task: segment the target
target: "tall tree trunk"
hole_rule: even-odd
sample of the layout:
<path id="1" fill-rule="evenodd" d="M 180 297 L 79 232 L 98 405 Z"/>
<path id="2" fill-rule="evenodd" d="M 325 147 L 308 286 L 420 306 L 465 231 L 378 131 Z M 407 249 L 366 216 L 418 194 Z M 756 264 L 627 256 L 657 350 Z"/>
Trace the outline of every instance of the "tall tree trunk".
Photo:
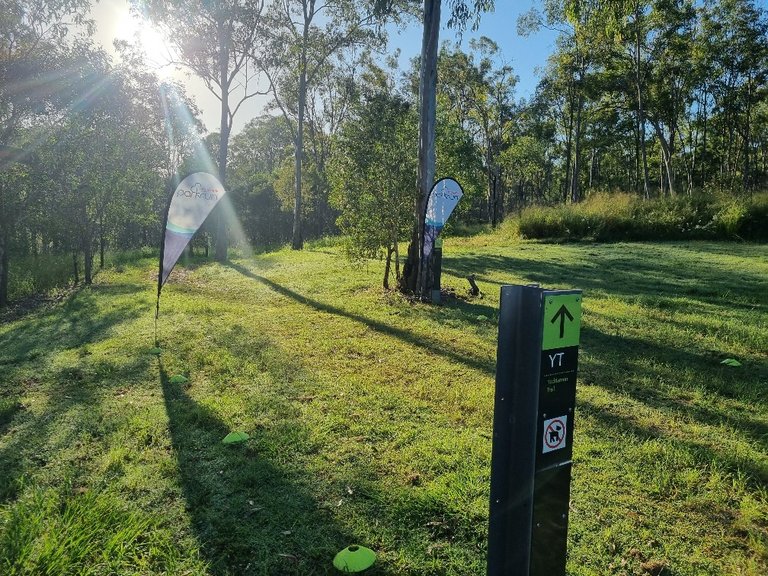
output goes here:
<path id="1" fill-rule="evenodd" d="M 395 273 L 396 283 L 399 283 L 401 275 L 400 272 L 400 267 L 399 248 L 398 241 L 396 233 L 393 238 L 393 242 L 395 259 Z"/>
<path id="2" fill-rule="evenodd" d="M 661 171 L 666 177 L 666 182 L 662 181 L 662 189 L 665 182 L 670 196 L 676 196 L 674 172 L 672 164 L 672 141 L 675 133 L 671 133 L 669 140 L 665 137 L 663 128 L 657 120 L 651 118 L 651 123 L 653 126 L 660 144 L 662 154 L 662 163 L 663 167 Z"/>
<path id="3" fill-rule="evenodd" d="M 302 178 L 304 123 L 307 93 L 307 54 L 312 16 L 307 12 L 305 7 L 299 67 L 300 71 L 298 80 L 297 117 L 297 125 L 295 147 L 294 206 L 292 236 L 292 249 L 299 250 L 303 248 L 302 218 Z M 311 12 L 314 12 L 314 3 L 311 8 Z"/>
<path id="4" fill-rule="evenodd" d="M 489 221 L 494 229 L 497 224 L 497 214 L 498 210 L 496 184 L 491 161 L 491 156 L 490 143 L 486 155 L 486 170 L 488 182 L 488 197 Z"/>
<path id="5" fill-rule="evenodd" d="M 229 39 L 224 27 L 224 23 L 220 21 L 218 30 L 220 55 L 219 64 L 219 71 L 221 90 L 220 137 L 218 155 L 219 179 L 222 186 L 226 189 L 226 176 L 229 135 L 230 131 L 229 112 L 229 77 L 228 73 L 229 53 Z M 217 210 L 215 252 L 215 260 L 219 262 L 226 262 L 228 255 L 228 244 L 226 214 L 224 208 L 224 201 Z"/>
<path id="6" fill-rule="evenodd" d="M 642 79 L 641 64 L 640 18 L 639 11 L 636 14 L 636 29 L 635 62 L 637 106 L 637 111 L 642 169 L 643 187 L 643 196 L 646 200 L 650 198 L 648 167 L 645 125 L 646 121 L 644 107 Z"/>
<path id="7" fill-rule="evenodd" d="M 743 141 L 743 149 L 744 161 L 742 179 L 742 185 L 744 192 L 749 191 L 751 197 L 752 187 L 750 154 L 751 124 L 752 90 L 752 79 L 750 78 L 747 84 L 747 104 L 745 114 L 745 121 Z"/>
<path id="8" fill-rule="evenodd" d="M 571 176 L 572 180 L 570 189 L 571 203 L 577 203 L 581 200 L 580 183 L 579 176 L 580 176 L 581 144 L 582 120 L 582 111 L 584 103 L 584 98 L 579 87 L 579 92 L 577 98 L 577 105 L 574 140 L 574 154 L 573 171 Z"/>
<path id="9" fill-rule="evenodd" d="M 383 287 L 385 290 L 389 290 L 389 279 L 391 268 L 392 257 L 394 250 L 391 245 L 387 249 L 387 253 L 385 261 L 385 268 L 383 282 Z"/>
<path id="10" fill-rule="evenodd" d="M 304 117 L 306 101 L 306 44 L 302 50 L 302 69 L 299 77 L 296 138 L 295 147 L 295 187 L 293 221 L 292 238 L 292 249 L 299 250 L 303 248 L 302 224 L 301 222 L 302 212 L 302 176 L 303 142 Z"/>
<path id="11" fill-rule="evenodd" d="M 8 302 L 9 260 L 8 248 L 9 244 L 9 237 L 7 227 L 4 226 L 0 233 L 0 308 L 7 306 Z"/>
<path id="12" fill-rule="evenodd" d="M 106 241 L 104 232 L 103 217 L 101 215 L 99 225 L 99 265 L 100 269 L 103 269 L 105 265 L 105 247 Z"/>
<path id="13" fill-rule="evenodd" d="M 79 282 L 78 259 L 78 254 L 77 250 L 73 249 L 72 254 L 73 273 L 74 279 L 73 284 L 76 286 Z"/>
<path id="14" fill-rule="evenodd" d="M 569 100 L 568 98 L 569 113 L 567 129 L 566 146 L 565 173 L 563 187 L 563 202 L 566 203 L 568 199 L 571 184 L 572 144 L 573 136 L 574 116 L 575 104 L 574 106 L 575 81 L 574 79 L 569 90 Z"/>
<path id="15" fill-rule="evenodd" d="M 84 283 L 91 286 L 92 282 L 93 247 L 90 236 L 90 233 L 86 230 L 83 241 L 84 269 Z"/>
<path id="16" fill-rule="evenodd" d="M 441 0 L 424 0 L 424 9 L 423 33 L 420 69 L 419 108 L 419 139 L 417 183 L 418 193 L 414 208 L 414 224 L 408 251 L 408 257 L 403 270 L 401 288 L 425 297 L 430 287 L 426 279 L 429 267 L 422 259 L 423 234 L 427 199 L 434 180 L 435 168 L 435 134 L 437 63 Z"/>
<path id="17" fill-rule="evenodd" d="M 635 145 L 634 166 L 634 171 L 630 179 L 632 183 L 632 187 L 637 195 L 641 194 L 640 184 L 641 180 L 641 163 L 640 156 L 641 158 L 640 145 L 640 128 L 639 115 L 635 113 L 634 132 Z M 629 174 L 629 166 L 627 170 Z"/>
<path id="18" fill-rule="evenodd" d="M 506 188 L 504 183 L 502 167 L 497 165 L 495 170 L 496 188 L 498 207 L 498 213 L 497 218 L 499 223 L 504 221 L 506 210 L 505 202 L 507 201 L 506 196 Z"/>
<path id="19" fill-rule="evenodd" d="M 708 109 L 707 111 L 708 99 L 708 95 L 705 90 L 704 95 L 703 117 L 702 136 L 701 170 L 701 185 L 702 189 L 706 187 L 707 181 L 707 161 L 708 157 L 707 150 Z"/>

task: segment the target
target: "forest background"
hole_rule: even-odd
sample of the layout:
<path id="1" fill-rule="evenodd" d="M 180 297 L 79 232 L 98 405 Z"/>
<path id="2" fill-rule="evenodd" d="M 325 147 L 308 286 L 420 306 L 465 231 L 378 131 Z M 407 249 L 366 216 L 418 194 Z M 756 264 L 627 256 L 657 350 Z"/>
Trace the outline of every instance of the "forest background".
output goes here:
<path id="1" fill-rule="evenodd" d="M 162 215 L 178 176 L 201 169 L 221 174 L 230 201 L 191 245 L 192 251 L 238 245 L 264 250 L 290 242 L 299 249 L 305 240 L 343 234 L 351 258 L 386 257 L 385 283 L 399 272 L 399 248 L 413 223 L 418 139 L 419 64 L 400 68 L 385 31 L 419 17 L 419 2 L 341 2 L 319 5 L 312 1 L 181 3 L 135 2 L 131 5 L 166 39 L 169 58 L 199 77 L 221 103 L 221 124 L 216 132 L 205 133 L 195 101 L 181 83 L 158 73 L 141 46 L 119 41 L 117 60 L 95 42 L 88 0 L 3 1 L 0 33 L 0 305 L 80 281 L 91 283 L 94 263 L 103 266 L 110 252 L 159 247 Z M 491 37 L 473 38 L 464 49 L 451 33 L 440 47 L 437 84 L 436 177 L 453 176 L 464 185 L 465 196 L 452 220 L 454 232 L 506 225 L 510 233 L 531 237 L 618 239 L 722 238 L 765 241 L 768 227 L 768 17 L 764 3 L 751 0 L 631 0 L 613 3 L 579 0 L 549 0 L 508 26 L 524 36 L 545 29 L 557 31 L 557 42 L 532 96 L 516 97 L 516 75 Z M 241 132 L 231 134 L 242 104 L 258 96 L 268 102 L 265 113 L 249 119 Z M 228 230 L 227 242 L 216 241 L 215 226 Z M 490 3 L 475 2 L 479 14 Z"/>

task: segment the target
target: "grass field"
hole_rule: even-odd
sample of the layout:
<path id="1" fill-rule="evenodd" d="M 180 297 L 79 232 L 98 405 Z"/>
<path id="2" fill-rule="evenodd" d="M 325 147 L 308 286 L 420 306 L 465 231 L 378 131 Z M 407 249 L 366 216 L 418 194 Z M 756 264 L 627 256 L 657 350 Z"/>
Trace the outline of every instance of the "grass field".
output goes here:
<path id="1" fill-rule="evenodd" d="M 155 261 L 143 260 L 102 271 L 93 287 L 76 292 L 64 302 L 0 324 L 0 574 L 108 574 L 331 575 L 333 554 L 351 542 L 369 546 L 379 554 L 373 575 L 482 575 L 485 564 L 499 286 L 508 283 L 539 283 L 548 288 L 582 288 L 584 297 L 568 557 L 569 575 L 766 575 L 768 568 L 768 245 L 703 243 L 559 245 L 509 241 L 497 234 L 445 240 L 444 284 L 466 293 L 465 274 L 476 273 L 484 298 L 450 299 L 441 307 L 413 303 L 379 289 L 381 263 L 353 269 L 333 246 L 273 253 L 220 265 L 200 261 L 176 271 L 164 291 L 158 330 L 163 353 L 153 357 Z M 232 429 L 251 435 L 247 443 L 228 447 L 220 441 Z M 738 359 L 740 368 L 720 364 L 725 358 Z M 170 383 L 180 373 L 188 383 Z"/>

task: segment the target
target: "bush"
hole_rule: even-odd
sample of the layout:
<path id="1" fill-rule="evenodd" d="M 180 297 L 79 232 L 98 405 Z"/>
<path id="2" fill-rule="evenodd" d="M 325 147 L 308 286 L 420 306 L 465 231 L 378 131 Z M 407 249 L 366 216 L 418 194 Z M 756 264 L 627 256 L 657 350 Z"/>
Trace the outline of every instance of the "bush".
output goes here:
<path id="1" fill-rule="evenodd" d="M 720 200 L 698 196 L 644 201 L 626 194 L 597 194 L 581 203 L 549 207 L 536 206 L 525 209 L 519 217 L 518 224 L 519 233 L 523 238 L 542 239 L 609 241 L 712 239 L 764 241 L 768 238 L 768 194 L 759 195 L 754 200 L 732 199 Z"/>
<path id="2" fill-rule="evenodd" d="M 768 193 L 756 196 L 751 202 L 740 202 L 736 201 L 724 202 L 716 216 L 716 222 L 718 230 L 721 236 L 728 238 L 757 241 L 768 241 Z"/>
<path id="3" fill-rule="evenodd" d="M 34 295 L 49 294 L 73 285 L 74 281 L 73 261 L 71 253 L 59 253 L 57 254 L 40 254 L 36 256 L 29 256 L 11 257 L 9 271 L 9 301 L 14 302 Z M 159 251 L 153 247 L 144 247 L 132 250 L 108 252 L 106 258 L 105 267 L 119 268 L 134 262 L 149 258 L 157 259 Z M 79 281 L 83 282 L 83 256 L 79 253 L 78 258 Z M 98 253 L 94 258 L 94 274 L 98 273 Z"/>
<path id="4" fill-rule="evenodd" d="M 71 285 L 73 278 L 73 267 L 71 254 L 30 256 L 10 259 L 8 292 L 9 300 L 14 301 L 31 295 L 50 292 Z M 77 264 L 82 275 L 82 262 Z"/>

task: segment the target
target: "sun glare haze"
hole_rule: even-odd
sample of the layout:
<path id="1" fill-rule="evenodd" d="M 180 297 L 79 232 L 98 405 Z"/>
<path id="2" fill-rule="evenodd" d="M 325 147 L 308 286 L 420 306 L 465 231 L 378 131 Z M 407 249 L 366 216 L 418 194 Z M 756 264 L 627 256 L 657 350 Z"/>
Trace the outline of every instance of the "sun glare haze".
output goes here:
<path id="1" fill-rule="evenodd" d="M 162 33 L 155 28 L 152 24 L 139 15 L 130 12 L 126 6 L 126 10 L 121 10 L 115 24 L 114 37 L 119 40 L 123 40 L 137 46 L 144 57 L 161 79 L 168 79 L 174 75 L 175 67 L 172 63 L 174 56 L 173 47 L 167 42 Z"/>

